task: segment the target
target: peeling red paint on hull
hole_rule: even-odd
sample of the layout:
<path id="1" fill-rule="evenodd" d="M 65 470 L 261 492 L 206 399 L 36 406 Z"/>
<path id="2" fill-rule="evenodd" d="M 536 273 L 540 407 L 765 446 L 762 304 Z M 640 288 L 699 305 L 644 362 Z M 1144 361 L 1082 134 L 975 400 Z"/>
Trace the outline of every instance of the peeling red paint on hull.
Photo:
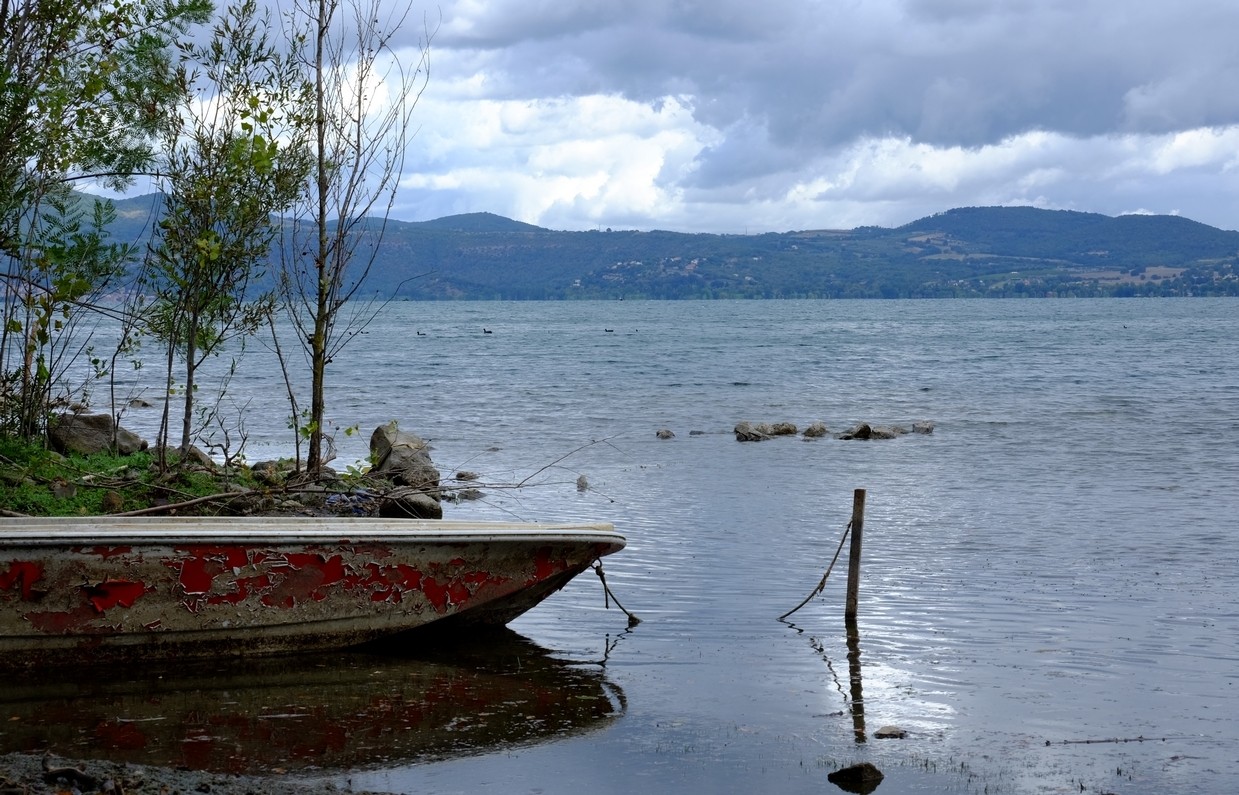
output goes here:
<path id="1" fill-rule="evenodd" d="M 444 619 L 502 624 L 541 601 L 599 558 L 623 548 L 625 541 L 608 525 L 544 525 L 321 518 L 131 518 L 93 517 L 82 519 L 0 519 L 0 668 L 82 662 L 84 654 L 97 658 L 167 659 L 277 653 L 354 645 Z"/>

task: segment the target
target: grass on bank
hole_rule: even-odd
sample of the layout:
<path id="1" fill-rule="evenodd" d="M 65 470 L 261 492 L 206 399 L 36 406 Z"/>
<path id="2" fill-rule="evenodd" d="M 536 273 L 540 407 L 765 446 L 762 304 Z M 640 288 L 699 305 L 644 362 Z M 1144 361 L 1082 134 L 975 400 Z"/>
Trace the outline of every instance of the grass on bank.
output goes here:
<path id="1" fill-rule="evenodd" d="M 73 516 L 113 514 L 180 502 L 236 490 L 260 490 L 264 489 L 248 468 L 212 471 L 202 467 L 178 468 L 172 461 L 166 472 L 160 472 L 154 453 L 145 451 L 129 455 L 98 454 L 65 456 L 12 438 L 0 438 L 0 508 L 7 512 L 37 516 Z M 208 502 L 197 509 L 204 513 L 216 511 Z"/>

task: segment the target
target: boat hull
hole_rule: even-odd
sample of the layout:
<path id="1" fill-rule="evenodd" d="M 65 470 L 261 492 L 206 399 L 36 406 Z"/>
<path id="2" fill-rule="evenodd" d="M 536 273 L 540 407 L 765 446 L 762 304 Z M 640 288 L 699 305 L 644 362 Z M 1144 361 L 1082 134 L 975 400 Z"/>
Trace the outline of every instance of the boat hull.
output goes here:
<path id="1" fill-rule="evenodd" d="M 23 668 L 101 660 L 156 660 L 289 653 L 356 645 L 437 623 L 504 624 L 548 597 L 596 560 L 624 547 L 624 539 L 607 524 L 565 525 L 291 517 L 235 518 L 89 518 L 79 519 L 0 519 L 0 667 Z"/>

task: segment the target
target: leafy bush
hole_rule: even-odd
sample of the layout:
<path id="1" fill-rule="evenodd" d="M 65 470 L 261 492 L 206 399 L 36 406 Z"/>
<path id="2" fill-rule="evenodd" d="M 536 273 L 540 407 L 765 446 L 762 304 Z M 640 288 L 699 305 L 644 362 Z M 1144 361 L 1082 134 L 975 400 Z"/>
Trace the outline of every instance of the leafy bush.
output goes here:
<path id="1" fill-rule="evenodd" d="M 36 445 L 25 444 L 15 438 L 0 438 L 0 509 L 21 514 L 48 516 L 79 516 L 126 512 L 168 502 L 180 502 L 238 489 L 238 485 L 255 489 L 255 483 L 249 470 L 231 470 L 226 482 L 221 473 L 200 468 L 173 469 L 161 476 L 152 454 L 145 452 L 124 456 L 105 454 L 62 456 Z M 212 511 L 213 507 L 205 503 L 199 510 Z"/>

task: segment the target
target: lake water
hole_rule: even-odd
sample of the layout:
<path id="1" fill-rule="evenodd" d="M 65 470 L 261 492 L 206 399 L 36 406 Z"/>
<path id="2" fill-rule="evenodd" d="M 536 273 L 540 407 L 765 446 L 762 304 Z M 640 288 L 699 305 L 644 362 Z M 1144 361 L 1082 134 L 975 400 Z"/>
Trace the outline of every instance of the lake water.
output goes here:
<path id="1" fill-rule="evenodd" d="M 434 460 L 447 476 L 461 469 L 479 472 L 485 499 L 446 506 L 449 518 L 612 521 L 629 539 L 628 549 L 605 560 L 607 583 L 642 622 L 632 630 L 587 574 L 512 625 L 517 634 L 488 655 L 433 661 L 435 683 L 399 697 L 459 704 L 434 723 L 443 739 L 409 747 L 394 720 L 357 755 L 316 772 L 356 788 L 408 792 L 614 793 L 829 792 L 828 772 L 867 760 L 887 774 L 879 793 L 1230 793 L 1239 785 L 1239 361 L 1239 301 L 1226 299 L 1016 301 L 439 303 L 394 304 L 338 357 L 330 369 L 329 414 L 338 427 L 359 425 L 360 435 L 336 435 L 342 463 L 364 457 L 369 430 L 389 420 L 432 441 Z M 242 406 L 249 460 L 291 453 L 282 385 L 266 351 L 252 347 L 228 396 Z M 841 560 L 822 593 L 784 623 L 777 621 L 817 585 L 850 519 L 854 489 L 867 490 L 858 651 L 851 658 L 843 625 L 845 561 Z M 847 426 L 933 421 L 934 433 L 876 441 L 787 438 L 739 444 L 731 428 L 743 421 Z M 339 663 L 363 671 L 341 693 L 377 686 L 371 705 L 426 673 L 365 674 L 388 663 Z M 153 409 L 127 415 L 126 426 L 148 432 Z M 872 737 L 886 723 L 908 731 L 904 740 Z"/>

